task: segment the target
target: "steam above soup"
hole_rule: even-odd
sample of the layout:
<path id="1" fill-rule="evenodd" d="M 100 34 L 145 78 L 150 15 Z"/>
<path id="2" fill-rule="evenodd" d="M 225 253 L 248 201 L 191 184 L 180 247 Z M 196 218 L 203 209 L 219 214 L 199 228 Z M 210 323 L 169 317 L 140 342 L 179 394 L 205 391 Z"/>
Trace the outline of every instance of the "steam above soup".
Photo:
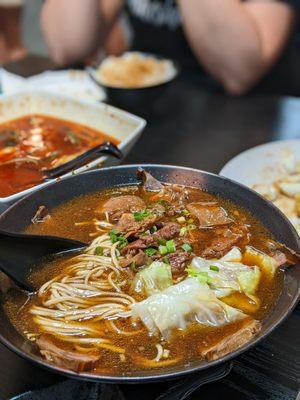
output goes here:
<path id="1" fill-rule="evenodd" d="M 46 264 L 30 278 L 39 288 L 38 293 L 28 297 L 17 318 L 14 311 L 16 300 L 8 299 L 6 305 L 8 314 L 21 333 L 35 343 L 40 354 L 51 363 L 79 372 L 86 371 L 101 374 L 129 375 L 141 371 L 191 363 L 197 360 L 213 360 L 235 350 L 249 341 L 259 332 L 263 318 L 275 301 L 281 286 L 283 272 L 279 266 L 290 263 L 262 225 L 246 212 L 229 202 L 198 189 L 161 183 L 144 171 L 139 171 L 143 185 L 120 187 L 81 197 L 52 211 L 49 218 L 45 218 L 29 227 L 29 232 L 62 235 L 91 242 L 85 250 L 75 255 L 57 259 Z M 19 306 L 24 302 L 24 298 L 19 298 Z"/>

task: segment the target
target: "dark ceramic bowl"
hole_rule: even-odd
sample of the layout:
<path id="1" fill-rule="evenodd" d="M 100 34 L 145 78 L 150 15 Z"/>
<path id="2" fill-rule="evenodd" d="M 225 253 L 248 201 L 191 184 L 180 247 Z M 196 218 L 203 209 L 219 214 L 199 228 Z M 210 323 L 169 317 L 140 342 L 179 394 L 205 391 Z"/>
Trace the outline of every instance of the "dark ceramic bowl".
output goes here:
<path id="1" fill-rule="evenodd" d="M 132 374 L 127 376 L 96 376 L 90 373 L 84 373 L 78 374 L 49 364 L 40 357 L 34 345 L 19 334 L 11 324 L 2 309 L 0 299 L 0 341 L 10 349 L 25 358 L 41 366 L 53 371 L 58 372 L 73 378 L 95 381 L 118 383 L 142 383 L 177 378 L 187 374 L 199 372 L 224 362 L 235 357 L 250 348 L 264 338 L 284 320 L 293 309 L 300 297 L 300 268 L 296 266 L 286 270 L 284 280 L 283 289 L 276 304 L 263 321 L 262 329 L 258 335 L 245 345 L 237 350 L 215 361 L 194 361 L 188 365 L 168 367 L 161 371 L 150 370 L 136 375 Z M 300 249 L 300 243 L 299 238 L 291 224 L 276 207 L 253 191 L 241 185 L 220 176 L 197 170 L 183 167 L 156 165 L 143 165 L 143 167 L 161 181 L 171 183 L 176 183 L 203 189 L 213 194 L 217 194 L 232 201 L 250 212 L 267 227 L 276 240 L 280 241 L 299 253 Z M 81 174 L 51 185 L 31 194 L 14 205 L 0 217 L 0 228 L 16 232 L 24 230 L 29 224 L 37 209 L 41 205 L 45 205 L 50 211 L 55 207 L 80 195 L 90 193 L 115 186 L 137 184 L 136 172 L 138 165 L 127 166 L 106 168 Z"/>
<path id="2" fill-rule="evenodd" d="M 172 63 L 175 71 L 174 75 L 170 78 L 156 85 L 136 88 L 125 88 L 112 86 L 105 84 L 98 79 L 95 68 L 87 68 L 87 71 L 92 80 L 101 87 L 105 89 L 108 97 L 108 102 L 113 105 L 124 109 L 131 112 L 136 112 L 143 115 L 147 113 L 150 108 L 151 110 L 154 103 L 164 92 L 172 82 L 176 79 L 180 72 L 180 67 L 174 60 L 166 59 Z M 152 56 L 158 59 L 163 59 L 163 57 L 158 56 L 146 53 L 141 53 L 143 54 Z"/>

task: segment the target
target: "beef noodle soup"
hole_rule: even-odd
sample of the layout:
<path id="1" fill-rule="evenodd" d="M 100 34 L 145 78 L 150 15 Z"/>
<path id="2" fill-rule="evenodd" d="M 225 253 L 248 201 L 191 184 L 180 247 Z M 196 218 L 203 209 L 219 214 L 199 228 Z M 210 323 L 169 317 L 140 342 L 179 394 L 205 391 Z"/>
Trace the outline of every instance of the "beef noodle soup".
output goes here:
<path id="1" fill-rule="evenodd" d="M 16 328 L 31 341 L 46 360 L 61 367 L 78 372 L 86 371 L 97 374 L 130 375 L 151 369 L 157 370 L 177 365 L 186 365 L 197 360 L 213 360 L 235 350 L 249 341 L 260 331 L 262 320 L 276 301 L 282 286 L 283 274 L 282 265 L 290 263 L 284 253 L 280 251 L 267 230 L 246 211 L 225 200 L 198 189 L 173 185 L 163 185 L 144 171 L 140 171 L 144 184 L 133 186 L 119 187 L 77 198 L 51 211 L 50 215 L 39 213 L 27 231 L 31 233 L 60 235 L 89 242 L 88 247 L 77 253 L 46 262 L 29 277 L 39 290 L 28 298 L 22 293 L 6 298 L 5 309 Z"/>

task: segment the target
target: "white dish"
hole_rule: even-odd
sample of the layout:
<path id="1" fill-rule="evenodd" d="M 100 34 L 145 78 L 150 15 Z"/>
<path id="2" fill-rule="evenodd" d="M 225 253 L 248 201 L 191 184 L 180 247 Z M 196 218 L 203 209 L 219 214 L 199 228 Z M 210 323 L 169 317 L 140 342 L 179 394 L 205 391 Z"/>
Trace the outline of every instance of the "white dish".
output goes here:
<path id="1" fill-rule="evenodd" d="M 139 52 L 126 52 L 118 57 L 114 56 L 110 56 L 104 59 L 97 68 L 89 68 L 87 69 L 91 77 L 103 87 L 106 88 L 130 90 L 144 89 L 159 86 L 172 80 L 178 75 L 178 66 L 176 66 L 173 60 L 156 56 L 154 54 Z M 136 70 L 128 65 L 126 65 L 127 69 L 123 70 L 124 64 L 121 69 L 119 63 L 122 62 L 136 63 L 148 59 L 154 62 L 152 72 L 143 73 L 140 79 L 145 82 L 141 84 L 123 84 L 114 82 L 110 82 L 102 76 L 103 71 L 113 71 L 113 78 L 121 81 L 123 77 L 131 79 L 136 79 L 136 75 L 138 75 L 139 68 Z"/>
<path id="2" fill-rule="evenodd" d="M 29 91 L 38 89 L 53 92 L 57 94 L 62 94 L 67 95 L 73 98 L 78 98 L 93 101 L 104 101 L 106 98 L 105 90 L 98 85 L 92 80 L 87 72 L 78 70 L 46 71 L 40 74 L 28 78 L 24 78 L 7 71 L 4 69 L 0 69 L 1 82 L 3 94 L 14 94 L 24 90 Z"/>
<path id="3" fill-rule="evenodd" d="M 18 118 L 31 114 L 40 114 L 66 120 L 85 125 L 89 127 L 107 134 L 115 138 L 120 141 L 119 147 L 125 156 L 134 145 L 141 134 L 146 124 L 145 120 L 139 117 L 103 103 L 93 103 L 89 101 L 72 99 L 70 97 L 42 91 L 25 91 L 20 93 L 12 95 L 5 95 L 0 98 L 0 124 Z M 49 181 L 13 195 L 0 199 L 0 203 L 2 209 L 9 206 L 17 200 L 32 192 L 48 185 L 53 181 Z M 112 160 L 106 156 L 103 156 L 70 173 L 64 175 L 59 179 L 64 179 L 72 175 L 94 168 L 103 163 L 112 164 Z"/>
<path id="4" fill-rule="evenodd" d="M 267 143 L 247 150 L 241 153 L 232 159 L 224 166 L 219 174 L 250 187 L 256 184 L 265 184 L 270 183 L 279 178 L 286 172 L 282 164 L 284 156 L 288 153 L 294 154 L 296 159 L 300 161 L 300 139 L 296 139 L 292 140 L 286 140 Z"/>

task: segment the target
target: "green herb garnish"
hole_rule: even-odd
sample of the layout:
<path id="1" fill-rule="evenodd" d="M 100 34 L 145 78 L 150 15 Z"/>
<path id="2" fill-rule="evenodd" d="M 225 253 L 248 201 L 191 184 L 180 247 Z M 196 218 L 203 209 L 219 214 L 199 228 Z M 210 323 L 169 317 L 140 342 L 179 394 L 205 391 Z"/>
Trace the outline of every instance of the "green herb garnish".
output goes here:
<path id="1" fill-rule="evenodd" d="M 117 242 L 119 242 L 118 244 L 118 248 L 121 249 L 122 249 L 127 246 L 128 242 L 126 238 L 121 234 L 117 231 L 115 230 L 113 230 L 109 232 L 109 234 L 111 241 L 113 244 Z"/>
<path id="2" fill-rule="evenodd" d="M 186 221 L 185 217 L 183 216 L 181 216 L 177 218 L 177 220 L 180 224 L 184 224 Z"/>
<path id="3" fill-rule="evenodd" d="M 99 246 L 98 245 L 95 249 L 95 255 L 101 256 L 103 255 L 103 251 L 104 251 L 103 247 Z"/>
<path id="4" fill-rule="evenodd" d="M 166 256 L 165 255 L 162 259 L 162 260 L 164 263 L 169 265 L 170 263 L 169 258 Z"/>
<path id="5" fill-rule="evenodd" d="M 141 221 L 145 218 L 151 215 L 152 215 L 150 211 L 148 210 L 144 210 L 139 212 L 134 212 L 133 215 L 136 221 Z"/>
<path id="6" fill-rule="evenodd" d="M 210 270 L 214 271 L 219 272 L 219 270 L 220 270 L 218 266 L 212 265 L 210 265 L 209 269 L 210 267 Z"/>
<path id="7" fill-rule="evenodd" d="M 186 252 L 192 252 L 192 246 L 190 244 L 186 243 L 185 243 L 180 247 Z"/>
<path id="8" fill-rule="evenodd" d="M 154 225 L 150 230 L 151 233 L 155 233 L 158 229 L 156 225 Z"/>
<path id="9" fill-rule="evenodd" d="M 176 250 L 176 246 L 174 240 L 169 240 L 166 242 L 166 246 L 168 253 L 174 253 Z"/>
<path id="10" fill-rule="evenodd" d="M 109 232 L 109 235 L 112 243 L 116 243 L 118 240 L 118 236 L 119 232 L 115 230 L 113 230 Z"/>
<path id="11" fill-rule="evenodd" d="M 187 231 L 187 227 L 182 227 L 180 230 L 180 231 L 179 235 L 182 236 L 184 236 L 185 235 Z"/>
<path id="12" fill-rule="evenodd" d="M 166 245 L 166 240 L 162 238 L 157 238 L 157 242 L 158 244 L 163 246 Z"/>
<path id="13" fill-rule="evenodd" d="M 192 268 L 189 268 L 185 270 L 188 272 L 188 276 L 197 278 L 197 280 L 201 283 L 208 283 L 209 279 L 209 276 L 207 272 L 201 272 Z"/>
<path id="14" fill-rule="evenodd" d="M 145 254 L 150 257 L 157 253 L 157 250 L 153 248 L 148 248 L 146 249 L 145 250 Z"/>
<path id="15" fill-rule="evenodd" d="M 161 255 L 165 255 L 168 254 L 168 250 L 166 246 L 160 245 L 159 247 L 159 251 Z"/>

